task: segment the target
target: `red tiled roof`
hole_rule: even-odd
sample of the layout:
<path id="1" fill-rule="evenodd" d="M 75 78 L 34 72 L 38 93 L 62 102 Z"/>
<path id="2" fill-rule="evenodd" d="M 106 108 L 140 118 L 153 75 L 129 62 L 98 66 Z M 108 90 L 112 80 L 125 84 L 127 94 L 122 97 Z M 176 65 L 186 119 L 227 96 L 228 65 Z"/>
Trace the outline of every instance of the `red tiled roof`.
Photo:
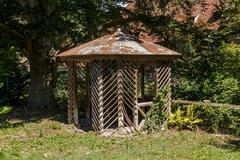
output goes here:
<path id="1" fill-rule="evenodd" d="M 196 25 L 198 25 L 207 28 L 211 30 L 215 30 L 218 29 L 220 21 L 219 20 L 215 18 L 214 13 L 215 13 L 217 8 L 220 4 L 220 0 L 196 0 L 194 5 L 190 8 L 184 8 L 179 5 L 174 4 L 172 1 L 169 1 L 166 7 L 167 13 L 165 14 L 172 16 L 174 20 L 181 21 L 185 21 L 190 18 L 194 19 L 195 26 Z M 135 23 L 130 23 L 131 27 L 132 27 L 134 32 L 139 31 L 141 32 L 140 36 L 149 41 L 156 43 L 162 42 L 163 40 L 161 37 L 157 36 L 151 35 L 142 22 L 133 22 Z M 129 3 L 127 8 L 132 12 L 134 13 L 136 9 L 136 1 L 132 0 L 133 1 Z M 161 13 L 158 13 L 153 11 L 152 15 L 154 16 L 161 15 Z M 159 1 L 155 0 L 155 3 L 159 3 Z"/>

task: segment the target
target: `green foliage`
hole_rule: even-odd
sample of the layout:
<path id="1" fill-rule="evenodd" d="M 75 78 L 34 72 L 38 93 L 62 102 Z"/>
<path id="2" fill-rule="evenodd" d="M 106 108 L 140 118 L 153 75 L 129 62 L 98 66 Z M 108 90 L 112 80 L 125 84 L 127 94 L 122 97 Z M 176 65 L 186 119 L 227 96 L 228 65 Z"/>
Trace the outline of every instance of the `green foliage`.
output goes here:
<path id="1" fill-rule="evenodd" d="M 67 68 L 65 66 L 61 65 L 60 66 L 59 64 L 58 69 L 56 74 L 57 78 L 56 82 L 57 81 L 54 93 L 55 95 L 56 104 L 62 109 L 62 108 L 66 108 L 67 102 L 67 78 L 68 80 L 67 74 L 68 76 L 67 72 Z"/>
<path id="2" fill-rule="evenodd" d="M 8 155 L 4 152 L 0 151 L 0 160 L 7 160 L 8 159 Z"/>
<path id="3" fill-rule="evenodd" d="M 226 44 L 228 43 L 223 43 L 220 48 L 219 51 L 219 55 L 218 59 L 215 60 L 217 61 L 221 61 L 221 66 L 218 66 L 218 72 L 219 72 L 227 76 L 230 76 L 239 80 L 240 78 L 239 71 L 240 73 L 240 44 L 234 43 Z"/>
<path id="4" fill-rule="evenodd" d="M 190 80 L 186 78 L 180 78 L 178 83 L 177 84 L 174 88 L 173 90 L 173 94 L 175 98 L 180 98 L 188 100 L 197 100 L 201 99 L 202 93 L 201 95 L 200 89 L 201 87 L 199 83 L 198 83 L 194 80 Z"/>
<path id="5" fill-rule="evenodd" d="M 23 58 L 22 60 L 20 54 L 15 48 L 11 47 L 10 48 L 6 47 L 8 48 L 1 48 L 0 51 L 0 82 L 4 82 L 0 90 L 1 102 L 3 101 L 6 103 L 18 104 L 26 101 L 27 95 L 28 97 L 27 90 L 29 83 L 28 78 L 29 80 L 29 75 L 27 70 L 27 66 Z"/>
<path id="6" fill-rule="evenodd" d="M 183 58 L 175 63 L 174 74 L 181 76 L 176 81 L 176 89 L 174 89 L 174 98 L 179 98 L 191 100 L 201 100 L 208 99 L 212 101 L 218 102 L 240 104 L 240 100 L 239 96 L 240 92 L 239 86 L 240 78 L 239 74 L 240 70 L 240 49 L 239 45 L 240 41 L 239 27 L 240 21 L 240 8 L 239 1 L 225 0 L 227 1 L 221 1 L 220 6 L 216 8 L 216 12 L 220 17 L 220 26 L 217 31 L 209 29 L 205 26 L 198 26 L 193 23 L 192 17 L 181 22 L 175 21 L 172 17 L 167 14 L 169 1 L 165 0 L 158 1 L 145 0 L 147 1 L 136 1 L 136 7 L 134 12 L 116 6 L 117 0 L 111 0 L 105 1 L 97 0 L 79 1 L 73 0 L 70 2 L 66 0 L 25 1 L 3 0 L 0 3 L 0 11 L 1 15 L 0 24 L 0 58 L 0 82 L 5 82 L 0 94 L 6 96 L 7 101 L 25 101 L 28 96 L 27 90 L 29 82 L 29 74 L 26 65 L 23 65 L 22 57 L 27 58 L 33 72 L 38 67 L 37 74 L 44 72 L 50 72 L 40 77 L 49 77 L 44 79 L 51 82 L 43 82 L 50 85 L 46 87 L 58 87 L 50 91 L 55 90 L 56 100 L 61 103 L 66 103 L 66 95 L 65 82 L 66 76 L 61 70 L 57 75 L 59 83 L 53 82 L 56 80 L 55 70 L 57 63 L 55 60 L 53 51 L 65 49 L 73 46 L 93 39 L 110 31 L 118 25 L 124 26 L 126 30 L 129 28 L 134 28 L 130 22 L 141 22 L 142 26 L 155 35 L 160 37 L 162 45 L 166 46 L 183 54 Z M 191 13 L 191 8 L 195 1 L 191 0 L 174 0 L 172 3 L 183 8 L 184 12 Z M 151 91 L 152 85 L 151 83 L 147 86 L 146 91 Z M 123 20 L 121 14 L 128 18 Z M 41 70 L 42 66 L 47 66 L 46 69 Z M 42 62 L 35 63 L 36 60 L 42 60 Z M 82 100 L 84 95 L 80 94 Z"/>
<path id="7" fill-rule="evenodd" d="M 173 113 L 171 113 L 169 117 L 168 124 L 171 128 L 172 127 L 180 129 L 187 129 L 185 128 L 191 129 L 195 127 L 196 127 L 196 125 L 203 122 L 203 121 L 200 117 L 199 119 L 199 114 L 200 113 L 196 112 L 195 107 L 194 105 L 189 105 L 188 107 L 187 105 L 185 109 L 181 109 L 180 107 Z"/>
<path id="8" fill-rule="evenodd" d="M 215 92 L 213 96 L 213 100 L 216 102 L 225 103 L 236 104 L 240 104 L 240 96 L 239 98 L 240 92 L 240 86 L 239 82 L 236 78 L 230 77 L 224 77 L 224 75 L 217 76 L 215 80 L 216 86 L 214 86 L 215 90 Z"/>
<path id="9" fill-rule="evenodd" d="M 144 88 L 145 96 L 150 96 L 150 97 L 154 95 L 154 86 L 155 86 L 154 82 L 147 82 L 146 84 L 145 82 Z"/>
<path id="10" fill-rule="evenodd" d="M 172 127 L 180 129 L 184 129 L 189 128 L 187 129 L 197 128 L 199 127 L 209 132 L 216 133 L 220 132 L 221 133 L 231 134 L 235 135 L 239 135 L 240 133 L 240 110 L 236 109 L 232 109 L 228 107 L 212 107 L 208 105 L 177 105 L 173 107 L 174 113 L 170 115 L 168 125 L 169 123 L 169 127 Z"/>
<path id="11" fill-rule="evenodd" d="M 215 13 L 222 16 L 219 17 L 220 26 L 217 31 L 209 29 L 205 26 L 194 25 L 190 19 L 185 22 L 180 23 L 168 20 L 165 25 L 168 25 L 170 31 L 171 30 L 170 34 L 166 33 L 160 26 L 150 25 L 158 35 L 165 35 L 166 41 L 167 41 L 166 45 L 178 51 L 183 54 L 183 58 L 174 64 L 174 73 L 180 77 L 176 81 L 176 87 L 174 90 L 174 98 L 177 98 L 191 100 L 201 100 L 208 99 L 217 102 L 240 104 L 239 91 L 239 85 L 240 79 L 239 74 L 240 64 L 239 55 L 240 51 L 239 48 L 240 40 L 239 27 L 240 17 L 239 19 L 240 9 L 239 1 L 225 0 L 227 1 L 221 1 L 220 5 Z"/>
<path id="12" fill-rule="evenodd" d="M 206 106 L 200 106 L 198 107 L 200 114 L 201 112 L 200 116 L 203 120 L 203 127 L 208 131 L 216 133 L 219 132 L 230 134 L 239 135 L 240 133 L 240 110 L 231 109 L 227 107 L 218 108 L 205 105 Z"/>
<path id="13" fill-rule="evenodd" d="M 9 113 L 12 109 L 12 107 L 8 106 L 4 106 L 0 105 L 0 115 L 6 114 Z M 4 83 L 0 83 L 0 90 L 2 88 Z M 0 98 L 0 100 L 1 100 L 1 99 Z"/>
<path id="14" fill-rule="evenodd" d="M 31 76 L 27 77 L 34 81 L 26 88 L 31 88 L 29 93 L 30 101 L 35 107 L 45 106 L 52 107 L 52 103 L 54 100 L 53 93 L 56 82 L 56 70 L 58 63 L 56 60 L 55 56 L 60 50 L 64 50 L 78 44 L 91 40 L 104 34 L 115 25 L 117 20 L 121 19 L 119 7 L 116 6 L 116 0 L 110 0 L 106 1 L 98 0 L 93 0 L 83 1 L 73 0 L 70 2 L 66 0 L 28 1 L 0 0 L 0 34 L 1 48 L 0 53 L 2 50 L 1 59 L 7 56 L 8 52 L 13 50 L 11 58 L 23 58 L 27 59 L 28 68 Z M 10 77 L 15 77 L 15 80 L 9 84 L 12 88 L 15 84 L 14 91 L 11 95 L 24 99 L 29 95 L 24 93 L 17 94 L 21 91 L 25 91 L 25 86 L 28 81 L 17 81 L 25 77 L 23 72 L 18 72 L 18 74 L 10 73 Z M 0 65 L 0 70 L 13 66 L 16 68 L 16 64 L 9 60 L 3 61 L 6 65 Z M 48 104 L 40 104 L 45 102 L 45 95 L 49 95 L 49 99 Z M 65 96 L 63 92 L 58 96 Z M 7 71 L 16 71 L 12 68 Z M 21 59 L 20 64 L 24 63 Z M 0 81 L 2 82 L 1 78 L 0 74 Z M 2 81 L 5 82 L 6 78 Z"/>
<path id="15" fill-rule="evenodd" d="M 210 100 L 213 102 L 225 103 L 236 104 L 240 104 L 240 96 L 239 98 L 240 92 L 240 87 L 239 80 L 233 77 L 227 76 L 222 75 L 224 74 L 217 74 L 199 82 L 198 80 L 185 78 L 180 78 L 179 82 L 178 83 L 175 87 L 173 91 L 174 91 L 174 97 L 177 98 L 188 100 L 193 100 L 197 101 L 202 100 Z"/>
<path id="16" fill-rule="evenodd" d="M 2 106 L 4 107 L 0 107 L 0 115 L 8 113 L 12 110 L 12 107 L 6 106 Z"/>
<path id="17" fill-rule="evenodd" d="M 150 109 L 147 113 L 146 117 L 145 128 L 147 131 L 152 132 L 156 130 L 160 129 L 161 125 L 162 126 L 167 115 L 163 112 L 163 108 L 164 108 L 166 102 L 165 98 L 167 93 L 170 88 L 167 87 L 160 91 L 159 92 L 157 96 L 156 96 L 154 100 L 154 104 L 152 105 Z"/>
<path id="18" fill-rule="evenodd" d="M 182 75 L 177 82 L 174 89 L 174 97 L 189 100 L 196 100 L 196 101 L 208 99 L 214 102 L 240 104 L 240 79 L 239 74 L 240 70 L 240 50 L 239 44 L 233 43 L 229 43 L 224 42 L 219 44 L 220 47 L 213 51 L 209 50 L 208 52 L 202 51 L 203 53 L 196 54 L 201 57 L 194 60 L 194 54 L 192 59 L 188 60 L 184 58 L 184 59 L 177 62 L 178 68 L 179 73 Z M 206 65 L 204 68 L 199 68 L 199 67 Z M 217 41 L 216 39 L 213 41 Z"/>

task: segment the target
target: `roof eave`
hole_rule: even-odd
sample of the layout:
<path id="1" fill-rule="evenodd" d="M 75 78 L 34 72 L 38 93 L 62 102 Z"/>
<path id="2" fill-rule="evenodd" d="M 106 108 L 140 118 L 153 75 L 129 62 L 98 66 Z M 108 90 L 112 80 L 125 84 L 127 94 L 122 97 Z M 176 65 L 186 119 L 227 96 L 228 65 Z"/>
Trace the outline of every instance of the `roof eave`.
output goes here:
<path id="1" fill-rule="evenodd" d="M 120 54 L 122 55 L 117 54 L 113 55 L 114 54 L 109 55 L 105 54 L 101 55 L 96 55 L 90 54 L 92 55 L 78 55 L 64 56 L 58 55 L 57 57 L 61 58 L 62 61 L 88 61 L 104 59 L 119 59 L 124 60 L 141 61 L 159 61 L 163 60 L 164 61 L 169 60 L 173 60 L 182 57 L 182 55 L 180 54 L 170 54 L 172 55 L 161 54 L 155 55 L 157 54 L 149 55 L 136 55 Z"/>

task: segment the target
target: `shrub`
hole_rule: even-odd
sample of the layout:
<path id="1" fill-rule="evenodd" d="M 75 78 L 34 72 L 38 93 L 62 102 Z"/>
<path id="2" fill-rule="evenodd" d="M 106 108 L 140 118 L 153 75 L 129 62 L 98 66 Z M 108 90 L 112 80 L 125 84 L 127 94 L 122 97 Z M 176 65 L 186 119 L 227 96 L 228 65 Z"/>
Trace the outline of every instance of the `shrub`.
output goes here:
<path id="1" fill-rule="evenodd" d="M 167 116 L 168 115 L 164 112 L 163 111 L 165 104 L 166 100 L 165 98 L 167 93 L 170 88 L 164 88 L 164 89 L 160 91 L 156 97 L 155 96 L 154 102 L 147 114 L 146 117 L 145 128 L 148 132 L 152 132 L 158 130 L 163 126 Z"/>
<path id="2" fill-rule="evenodd" d="M 194 100 L 201 99 L 202 94 L 200 92 L 200 87 L 201 87 L 199 83 L 198 84 L 196 80 L 190 80 L 186 78 L 181 78 L 177 84 L 174 88 L 173 92 L 173 96 L 174 98 L 178 98 L 190 100 Z"/>
<path id="3" fill-rule="evenodd" d="M 222 103 L 239 104 L 240 104 L 240 97 L 239 99 L 240 91 L 240 85 L 239 80 L 233 77 L 222 74 L 215 74 L 210 77 L 206 79 L 199 81 L 193 79 L 191 80 L 185 78 L 181 78 L 177 84 L 174 90 L 173 95 L 175 99 L 181 98 L 180 99 L 192 100 L 196 101 L 197 100 L 203 100 L 208 99 L 214 102 Z"/>
<path id="4" fill-rule="evenodd" d="M 216 133 L 223 133 L 228 134 L 239 135 L 240 133 L 240 110 L 234 109 L 232 109 L 228 107 L 214 107 L 207 105 L 186 105 L 181 106 L 177 105 L 174 109 L 175 111 L 170 115 L 169 120 L 169 127 L 174 127 L 178 129 L 193 128 L 199 127 L 209 132 Z"/>
<path id="5" fill-rule="evenodd" d="M 236 104 L 240 103 L 240 99 L 239 96 L 240 92 L 240 88 L 239 83 L 237 79 L 232 77 L 226 77 L 223 75 L 217 75 L 215 79 L 216 89 L 216 91 L 214 95 L 213 96 L 213 101 L 223 103 L 227 103 Z"/>
<path id="6" fill-rule="evenodd" d="M 240 110 L 233 109 L 226 107 L 213 107 L 205 105 L 203 106 L 198 106 L 198 109 L 200 113 L 200 116 L 203 120 L 203 128 L 210 132 L 216 133 L 218 132 L 230 134 L 239 135 L 240 133 Z"/>
<path id="7" fill-rule="evenodd" d="M 203 100 L 207 99 L 216 102 L 223 103 L 240 104 L 240 67 L 240 45 L 236 43 L 232 43 L 228 44 L 227 43 L 223 43 L 218 45 L 220 46 L 214 51 L 212 52 L 201 51 L 201 55 L 195 58 L 198 55 L 186 56 L 188 57 L 183 56 L 183 60 L 178 60 L 175 73 L 181 77 L 175 80 L 175 85 L 173 95 L 174 99 L 197 100 Z"/>

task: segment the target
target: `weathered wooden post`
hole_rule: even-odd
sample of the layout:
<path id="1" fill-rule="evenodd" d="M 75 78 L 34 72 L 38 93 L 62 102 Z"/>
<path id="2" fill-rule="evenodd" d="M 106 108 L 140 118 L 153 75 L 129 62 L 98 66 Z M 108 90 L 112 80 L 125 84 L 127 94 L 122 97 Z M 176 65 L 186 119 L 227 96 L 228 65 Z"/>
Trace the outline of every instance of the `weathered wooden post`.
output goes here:
<path id="1" fill-rule="evenodd" d="M 68 70 L 69 70 L 68 73 L 68 123 L 73 123 L 78 126 L 79 125 L 78 112 L 78 108 L 76 98 L 76 66 L 75 62 L 67 62 Z"/>
<path id="2" fill-rule="evenodd" d="M 123 108 L 123 80 L 122 67 L 122 63 L 120 60 L 118 63 L 117 78 L 117 86 L 118 105 L 117 103 L 118 109 L 118 127 L 121 128 L 124 126 L 123 121 L 124 121 Z"/>
<path id="3" fill-rule="evenodd" d="M 134 108 L 133 119 L 133 123 L 135 128 L 138 129 L 138 122 L 139 124 L 138 120 L 139 122 L 138 117 L 139 117 L 138 112 L 138 86 L 137 88 L 138 80 L 138 70 L 137 65 L 134 65 L 134 94 L 135 98 L 134 96 L 135 102 Z"/>
<path id="4" fill-rule="evenodd" d="M 100 132 L 101 134 L 104 130 L 104 119 L 103 115 L 104 117 L 103 108 L 103 65 L 101 60 L 100 65 L 100 67 L 98 80 L 99 88 L 98 87 L 99 91 L 99 98 L 98 96 L 99 100 L 99 122 Z"/>

